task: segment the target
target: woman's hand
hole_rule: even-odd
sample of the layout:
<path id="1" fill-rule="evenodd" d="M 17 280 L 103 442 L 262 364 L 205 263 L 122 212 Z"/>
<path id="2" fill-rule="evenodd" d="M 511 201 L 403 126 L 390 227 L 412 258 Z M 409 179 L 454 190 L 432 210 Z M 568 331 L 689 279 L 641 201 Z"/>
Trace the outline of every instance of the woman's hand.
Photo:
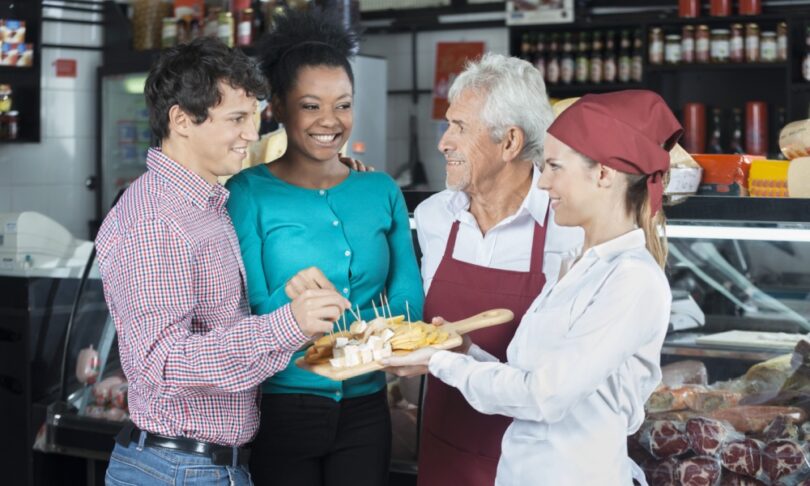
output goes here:
<path id="1" fill-rule="evenodd" d="M 416 350 L 404 356 L 392 356 L 381 360 L 381 364 L 386 365 L 386 370 L 398 376 L 414 376 L 427 373 L 429 360 L 434 354 L 440 350 L 433 347 L 425 347 Z"/>
<path id="2" fill-rule="evenodd" d="M 470 347 L 473 343 L 468 335 L 462 335 L 462 344 L 457 347 L 451 350 L 462 354 L 467 354 Z M 431 323 L 436 326 L 441 326 L 447 322 L 441 317 L 436 317 L 432 318 Z M 409 374 L 404 376 L 410 376 Z M 427 372 L 422 373 L 418 374 L 423 374 Z M 402 376 L 401 374 L 397 376 Z"/>
<path id="3" fill-rule="evenodd" d="M 323 289 L 336 290 L 334 286 L 317 267 L 310 267 L 300 271 L 288 281 L 285 287 L 285 292 L 290 300 L 294 300 L 307 290 Z"/>
<path id="4" fill-rule="evenodd" d="M 364 165 L 361 161 L 348 157 L 344 157 L 342 154 L 338 154 L 340 162 L 352 169 L 358 172 L 374 172 L 376 169 L 372 166 L 368 166 Z"/>

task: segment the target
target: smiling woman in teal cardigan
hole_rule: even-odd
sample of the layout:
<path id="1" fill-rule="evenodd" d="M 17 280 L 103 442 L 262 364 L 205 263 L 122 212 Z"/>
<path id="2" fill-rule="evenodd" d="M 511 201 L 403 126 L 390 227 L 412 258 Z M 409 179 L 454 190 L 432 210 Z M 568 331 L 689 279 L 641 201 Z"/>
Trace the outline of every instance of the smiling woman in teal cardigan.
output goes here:
<path id="1" fill-rule="evenodd" d="M 380 295 L 385 291 L 393 315 L 406 314 L 406 301 L 412 321 L 421 318 L 423 300 L 421 280 L 414 253 L 407 211 L 401 192 L 389 176 L 381 173 L 351 171 L 346 179 L 329 189 L 309 189 L 290 184 L 272 174 L 267 165 L 263 164 L 243 171 L 229 180 L 227 186 L 231 193 L 227 206 L 239 239 L 246 272 L 249 298 L 253 314 L 266 314 L 289 302 L 284 289 L 286 282 L 300 270 L 312 266 L 318 267 L 343 296 L 360 307 L 364 319 L 373 318 L 372 298 L 378 307 Z M 384 373 L 372 373 L 342 382 L 333 381 L 298 368 L 291 362 L 287 369 L 268 379 L 263 386 L 264 393 L 309 393 L 337 400 L 370 394 L 381 389 L 385 383 Z M 299 350 L 292 361 L 304 354 Z"/>

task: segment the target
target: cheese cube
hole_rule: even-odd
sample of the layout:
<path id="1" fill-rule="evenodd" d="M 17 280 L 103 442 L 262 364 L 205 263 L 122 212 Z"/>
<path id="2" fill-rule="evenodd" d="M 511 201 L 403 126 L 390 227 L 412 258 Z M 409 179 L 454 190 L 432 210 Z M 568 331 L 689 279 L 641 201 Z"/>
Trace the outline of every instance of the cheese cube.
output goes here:
<path id="1" fill-rule="evenodd" d="M 373 336 L 369 336 L 367 343 L 372 350 L 379 350 L 383 348 L 384 341 L 381 337 L 372 335 Z"/>
<path id="2" fill-rule="evenodd" d="M 342 358 L 345 356 L 345 352 L 343 347 L 338 348 L 338 347 L 333 348 L 333 353 L 332 353 L 335 358 Z"/>
<path id="3" fill-rule="evenodd" d="M 368 325 L 366 321 L 362 320 L 361 321 L 357 321 L 353 323 L 350 327 L 350 330 L 351 334 L 355 335 L 362 334 L 368 327 Z"/>
<path id="4" fill-rule="evenodd" d="M 365 364 L 373 361 L 373 354 L 371 349 L 361 349 L 360 353 L 361 359 L 361 363 Z"/>
<path id="5" fill-rule="evenodd" d="M 332 367 L 336 368 L 340 368 L 344 367 L 346 361 L 342 358 L 334 358 L 329 360 Z"/>
<path id="6" fill-rule="evenodd" d="M 356 349 L 350 353 L 348 351 L 344 358 L 345 362 L 345 366 L 349 367 L 358 365 L 361 363 L 360 358 L 360 354 Z"/>
<path id="7" fill-rule="evenodd" d="M 388 342 L 390 339 L 394 337 L 395 333 L 390 329 L 387 328 L 382 331 L 381 336 L 381 337 L 384 342 Z"/>
<path id="8" fill-rule="evenodd" d="M 349 343 L 349 339 L 345 337 L 338 337 L 336 340 L 335 344 L 335 348 L 340 348 L 344 347 Z"/>

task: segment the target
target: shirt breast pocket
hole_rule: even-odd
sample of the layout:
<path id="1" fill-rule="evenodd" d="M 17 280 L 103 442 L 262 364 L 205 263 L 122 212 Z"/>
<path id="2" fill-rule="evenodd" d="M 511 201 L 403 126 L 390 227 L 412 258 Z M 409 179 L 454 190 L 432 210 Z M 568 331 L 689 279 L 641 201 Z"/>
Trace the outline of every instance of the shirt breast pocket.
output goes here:
<path id="1" fill-rule="evenodd" d="M 533 322 L 537 325 L 532 325 L 532 333 L 528 338 L 532 344 L 537 343 L 542 347 L 552 346 L 566 335 L 571 325 L 571 309 L 570 302 L 554 302 L 554 296 L 550 296 L 552 297 L 543 305 L 536 309 L 532 317 Z"/>

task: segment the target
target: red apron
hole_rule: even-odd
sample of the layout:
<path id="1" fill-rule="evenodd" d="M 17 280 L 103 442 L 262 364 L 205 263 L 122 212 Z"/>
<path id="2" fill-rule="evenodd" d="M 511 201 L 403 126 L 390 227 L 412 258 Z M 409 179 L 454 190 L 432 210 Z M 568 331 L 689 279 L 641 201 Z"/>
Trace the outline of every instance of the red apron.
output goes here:
<path id="1" fill-rule="evenodd" d="M 453 223 L 443 257 L 438 267 L 425 300 L 424 317 L 427 322 L 437 315 L 453 322 L 493 308 L 508 308 L 514 312 L 514 322 L 475 331 L 470 336 L 473 342 L 502 361 L 506 361 L 506 350 L 522 317 L 544 286 L 546 279 L 542 269 L 548 217 L 548 211 L 543 226 L 535 224 L 529 272 L 495 269 L 455 260 L 452 256 L 459 227 L 458 220 Z M 471 407 L 457 389 L 448 386 L 430 375 L 423 410 L 423 426 L 420 443 L 418 466 L 418 486 L 445 486 L 449 485 L 478 486 L 493 486 L 503 435 L 512 419 L 503 416 L 480 414 Z"/>

